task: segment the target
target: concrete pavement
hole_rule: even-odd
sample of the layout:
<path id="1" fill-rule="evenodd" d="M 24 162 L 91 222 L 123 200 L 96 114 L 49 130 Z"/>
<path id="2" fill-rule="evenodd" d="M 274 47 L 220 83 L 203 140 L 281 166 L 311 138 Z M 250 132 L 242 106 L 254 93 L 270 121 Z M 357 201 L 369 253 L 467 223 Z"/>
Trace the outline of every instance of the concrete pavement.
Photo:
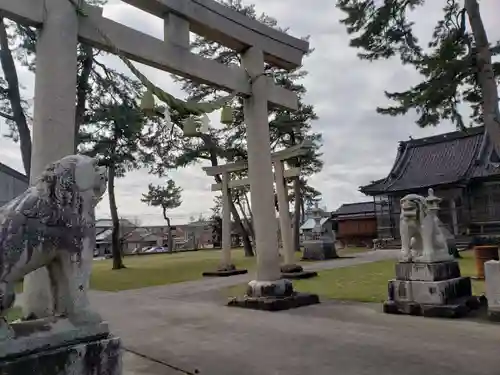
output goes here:
<path id="1" fill-rule="evenodd" d="M 387 375 L 420 375 L 424 373 L 431 375 L 494 375 L 500 373 L 500 361 L 497 356 L 500 345 L 500 325 L 463 320 L 441 320 L 416 317 L 384 315 L 380 305 L 332 302 L 283 312 L 270 313 L 226 307 L 215 298 L 218 289 L 250 280 L 250 276 L 225 279 L 208 279 L 201 281 L 115 293 L 92 292 L 91 301 L 109 322 L 114 332 L 122 338 L 125 347 L 137 354 L 126 353 L 125 358 L 125 375 L 172 375 L 197 373 L 212 375 L 297 375 L 307 373 L 318 375 L 337 373 L 344 375 L 382 374 Z M 395 256 L 385 252 L 361 255 L 357 258 L 331 261 L 337 267 L 353 263 L 371 261 Z M 329 262 L 323 262 L 320 267 L 326 267 Z"/>

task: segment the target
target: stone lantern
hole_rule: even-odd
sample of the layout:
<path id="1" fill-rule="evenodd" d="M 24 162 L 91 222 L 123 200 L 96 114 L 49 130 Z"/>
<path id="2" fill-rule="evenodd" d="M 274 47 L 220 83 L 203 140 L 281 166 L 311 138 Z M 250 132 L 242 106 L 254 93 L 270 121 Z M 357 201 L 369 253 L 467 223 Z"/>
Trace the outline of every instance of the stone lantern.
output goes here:
<path id="1" fill-rule="evenodd" d="M 304 250 L 303 255 L 303 260 L 323 260 L 336 258 L 338 257 L 335 246 L 335 234 L 333 231 L 330 219 L 322 223 L 324 217 L 323 212 L 318 206 L 316 201 L 315 206 L 312 210 L 313 219 L 315 223 L 310 237 L 305 239 L 303 243 Z"/>

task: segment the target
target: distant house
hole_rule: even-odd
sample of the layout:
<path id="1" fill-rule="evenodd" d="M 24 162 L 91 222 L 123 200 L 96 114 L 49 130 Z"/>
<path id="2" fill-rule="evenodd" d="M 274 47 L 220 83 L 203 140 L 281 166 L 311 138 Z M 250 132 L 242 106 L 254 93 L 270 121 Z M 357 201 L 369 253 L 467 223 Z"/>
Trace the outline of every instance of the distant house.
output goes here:
<path id="1" fill-rule="evenodd" d="M 379 238 L 399 238 L 400 198 L 409 193 L 427 195 L 427 190 L 432 187 L 436 195 L 442 199 L 439 218 L 453 235 L 466 235 L 476 233 L 500 233 L 500 159 L 494 150 L 489 137 L 484 134 L 484 127 L 474 127 L 463 131 L 457 131 L 436 136 L 400 142 L 395 163 L 386 177 L 361 187 L 360 191 L 367 195 L 372 196 L 376 205 L 377 230 Z"/>
<path id="2" fill-rule="evenodd" d="M 96 249 L 100 255 L 110 254 L 111 252 L 112 234 L 113 224 L 111 219 L 97 219 L 96 222 Z M 137 227 L 133 223 L 126 219 L 120 219 L 120 239 L 124 240 L 125 237 Z"/>
<path id="3" fill-rule="evenodd" d="M 1 163 L 0 164 L 0 207 L 8 202 L 22 193 L 27 189 L 29 185 L 29 181 L 28 177 L 21 173 Z"/>
<path id="4" fill-rule="evenodd" d="M 375 211 L 375 204 L 372 200 L 371 201 L 363 202 L 343 204 L 339 209 L 332 213 L 332 217 L 336 224 L 336 230 L 337 239 L 346 245 L 353 245 L 358 246 L 362 245 L 367 246 L 371 246 L 373 239 L 377 238 L 377 223 Z"/>

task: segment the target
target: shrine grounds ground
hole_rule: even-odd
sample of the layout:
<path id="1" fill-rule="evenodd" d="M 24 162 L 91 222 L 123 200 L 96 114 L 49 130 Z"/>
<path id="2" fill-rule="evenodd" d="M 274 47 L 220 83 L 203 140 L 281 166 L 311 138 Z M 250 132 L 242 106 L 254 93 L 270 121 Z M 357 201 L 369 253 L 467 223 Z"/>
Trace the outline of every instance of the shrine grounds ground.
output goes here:
<path id="1" fill-rule="evenodd" d="M 105 291 L 117 291 L 162 285 L 167 285 L 186 281 L 202 279 L 202 272 L 215 270 L 221 261 L 221 250 L 200 250 L 198 251 L 169 254 L 158 254 L 143 256 L 128 256 L 123 259 L 127 269 L 111 271 L 112 265 L 111 260 L 95 261 L 91 278 L 91 289 Z M 242 249 L 233 249 L 232 258 L 237 268 L 247 269 L 251 274 L 255 269 L 256 257 L 245 257 Z M 339 256 L 351 256 L 356 253 L 367 252 L 367 248 L 348 248 L 339 252 Z M 296 252 L 296 263 L 311 264 L 312 262 L 300 262 L 301 252 Z"/>
<path id="2" fill-rule="evenodd" d="M 383 302 L 387 297 L 387 284 L 388 280 L 394 278 L 394 270 L 395 260 L 383 260 L 380 261 L 347 267 L 321 271 L 318 277 L 305 280 L 298 280 L 294 281 L 294 286 L 296 290 L 303 292 L 318 294 L 322 299 L 330 299 L 363 302 Z M 462 259 L 459 260 L 462 276 L 475 276 L 475 265 L 472 251 L 461 252 Z M 244 294 L 246 288 L 246 284 L 241 284 L 224 289 L 224 294 L 230 297 L 236 296 Z M 484 281 L 472 280 L 473 290 L 474 295 L 480 295 L 484 293 Z"/>
<path id="3" fill-rule="evenodd" d="M 346 301 L 353 297 L 336 295 L 344 300 L 334 299 L 333 290 L 371 290 L 376 299 L 384 299 L 387 280 L 393 276 L 393 265 L 399 251 L 379 250 L 366 252 L 357 252 L 350 258 L 303 264 L 305 268 L 319 270 L 320 276 L 315 280 L 294 282 L 297 288 L 312 287 L 306 284 L 319 282 L 323 291 L 322 304 L 281 312 L 272 313 L 226 307 L 227 293 L 251 279 L 253 273 L 227 278 L 208 278 L 116 292 L 91 290 L 90 295 L 91 303 L 110 324 L 113 333 L 121 337 L 124 345 L 124 375 L 180 375 L 184 374 L 229 375 L 297 375 L 307 373 L 326 375 L 336 372 L 346 375 L 419 375 L 426 373 L 437 375 L 490 375 L 498 372 L 498 346 L 500 342 L 500 325 L 474 319 L 449 320 L 382 314 L 382 303 L 366 303 Z M 465 257 L 461 262 L 462 273 L 473 274 L 472 254 L 462 253 Z M 115 274 L 122 271 L 111 271 L 108 263 L 107 273 Z M 481 288 L 481 283 L 475 283 L 475 288 Z"/>

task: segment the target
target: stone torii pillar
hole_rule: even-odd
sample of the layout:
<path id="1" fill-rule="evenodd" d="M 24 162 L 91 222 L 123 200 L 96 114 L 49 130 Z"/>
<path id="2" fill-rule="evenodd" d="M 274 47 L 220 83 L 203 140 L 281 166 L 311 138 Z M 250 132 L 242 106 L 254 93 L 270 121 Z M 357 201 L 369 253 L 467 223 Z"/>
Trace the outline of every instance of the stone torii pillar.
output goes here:
<path id="1" fill-rule="evenodd" d="M 35 109 L 36 126 L 42 126 L 41 121 L 46 120 L 47 133 L 58 134 L 57 141 L 72 144 L 69 153 L 73 153 L 74 131 L 76 35 L 81 42 L 112 53 L 117 51 L 133 60 L 231 92 L 235 92 L 243 97 L 249 156 L 249 174 L 255 221 L 255 239 L 258 256 L 258 268 L 256 281 L 251 283 L 252 296 L 286 296 L 292 294 L 291 283 L 281 280 L 276 233 L 277 225 L 274 213 L 272 166 L 270 155 L 267 110 L 268 102 L 288 110 L 298 110 L 297 94 L 276 85 L 271 78 L 264 75 L 264 62 L 289 71 L 301 66 L 303 57 L 309 50 L 308 42 L 293 37 L 241 15 L 236 11 L 213 0 L 196 1 L 180 0 L 123 0 L 127 3 L 162 19 L 169 14 L 166 26 L 177 33 L 183 30 L 184 35 L 167 34 L 168 40 L 162 41 L 102 16 L 102 8 L 91 7 L 83 1 L 53 0 L 0 0 L 0 10 L 2 14 L 21 24 L 43 29 L 37 59 L 37 83 Z M 185 45 L 189 37 L 185 34 L 188 30 L 239 52 L 244 51 L 242 58 L 243 67 L 228 66 L 192 53 Z M 60 155 L 56 150 L 46 151 L 47 147 L 56 148 L 54 144 L 36 139 L 40 146 L 51 158 L 63 156 L 67 153 L 65 146 L 58 145 Z M 30 291 L 39 284 L 48 289 L 48 282 L 29 282 L 33 278 L 28 277 L 26 282 L 28 305 L 34 300 Z M 72 3 L 83 8 L 85 15 L 78 19 L 76 9 L 72 7 Z M 184 18 L 187 22 L 175 22 L 175 17 Z M 44 63 L 49 56 L 58 58 Z M 66 128 L 60 129 L 59 124 L 64 122 Z M 53 161 L 40 159 L 40 164 Z M 69 56 L 70 46 L 75 56 Z M 34 305 L 42 303 L 40 298 Z M 36 132 L 43 133 L 39 128 Z"/>
<path id="2" fill-rule="evenodd" d="M 226 171 L 221 174 L 222 184 L 221 182 L 222 200 L 222 255 L 222 261 L 217 270 L 211 271 L 203 272 L 203 276 L 229 276 L 248 273 L 246 269 L 237 269 L 235 265 L 232 263 L 231 254 L 231 235 L 232 231 L 230 201 L 231 198 L 229 185 L 230 181 L 229 172 Z"/>
<path id="3" fill-rule="evenodd" d="M 45 0 L 46 16 L 43 27 L 40 31 L 36 48 L 36 66 L 33 129 L 33 141 L 31 161 L 30 181 L 32 185 L 48 164 L 68 155 L 74 154 L 75 136 L 75 106 L 77 67 L 77 52 L 78 18 L 74 8 L 68 0 Z M 42 268 L 27 275 L 24 280 L 23 301 L 23 312 L 24 316 L 44 317 L 52 314 L 53 306 L 48 273 L 46 268 Z M 57 138 L 57 148 L 53 141 Z"/>
<path id="4" fill-rule="evenodd" d="M 284 161 L 296 157 L 305 155 L 313 145 L 311 142 L 306 141 L 301 144 L 279 151 L 272 153 L 271 158 L 274 164 L 275 171 L 274 176 L 276 183 L 276 189 L 280 214 L 279 216 L 285 264 L 281 266 L 282 277 L 293 279 L 311 277 L 318 274 L 314 272 L 304 272 L 301 266 L 294 263 L 295 253 L 293 246 L 290 218 L 288 214 L 288 201 L 286 189 L 285 178 L 295 177 L 300 175 L 300 168 L 284 169 Z M 244 171 L 248 169 L 248 163 L 245 161 L 221 165 L 214 167 L 204 167 L 203 170 L 210 176 L 221 175 L 222 183 L 212 184 L 211 191 L 223 191 L 223 197 L 230 197 L 229 190 L 227 194 L 224 193 L 225 189 L 236 188 L 246 186 L 251 186 L 250 178 L 244 178 L 237 180 L 231 180 L 227 179 L 227 186 L 225 180 L 229 173 Z M 229 212 L 230 203 L 228 199 L 223 198 L 223 212 Z M 227 259 L 226 251 L 223 244 L 223 264 L 228 264 Z M 207 276 L 219 276 L 219 273 L 209 272 L 203 274 Z M 222 237 L 225 238 L 225 232 L 229 237 L 229 228 L 226 233 L 223 223 Z M 282 214 L 286 211 L 287 215 Z M 220 276 L 226 276 L 225 273 Z"/>
<path id="5" fill-rule="evenodd" d="M 305 155 L 313 145 L 311 142 L 304 142 L 301 144 L 284 150 L 277 153 L 273 157 L 274 168 L 275 172 L 276 192 L 278 200 L 279 216 L 281 234 L 284 256 L 284 263 L 281 267 L 282 277 L 289 279 L 298 279 L 309 278 L 317 276 L 317 272 L 311 271 L 304 271 L 302 266 L 295 263 L 295 251 L 293 237 L 292 228 L 289 210 L 289 206 L 286 182 L 285 181 L 285 174 L 284 161 L 295 157 Z"/>

